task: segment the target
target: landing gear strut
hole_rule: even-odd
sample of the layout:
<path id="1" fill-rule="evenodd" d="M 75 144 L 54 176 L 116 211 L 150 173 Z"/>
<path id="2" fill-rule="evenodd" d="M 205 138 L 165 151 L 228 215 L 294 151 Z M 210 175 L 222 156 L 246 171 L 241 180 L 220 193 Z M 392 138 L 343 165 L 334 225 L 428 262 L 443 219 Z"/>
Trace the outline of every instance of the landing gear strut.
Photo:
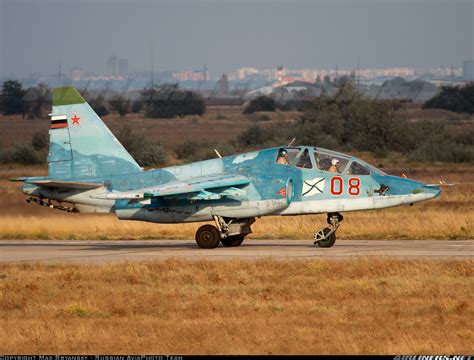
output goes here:
<path id="1" fill-rule="evenodd" d="M 338 213 L 328 213 L 327 220 L 329 226 L 321 229 L 314 234 L 314 244 L 320 247 L 327 248 L 332 247 L 336 240 L 336 232 L 340 224 L 343 219 L 342 215 Z"/>
<path id="2" fill-rule="evenodd" d="M 214 216 L 216 226 L 210 225 L 209 224 L 201 226 L 196 233 L 195 239 L 199 247 L 208 249 L 217 247 L 220 241 L 225 247 L 235 247 L 241 245 L 246 235 L 250 234 L 252 231 L 250 226 L 255 222 L 255 218 L 236 219 L 224 218 L 220 216 Z"/>

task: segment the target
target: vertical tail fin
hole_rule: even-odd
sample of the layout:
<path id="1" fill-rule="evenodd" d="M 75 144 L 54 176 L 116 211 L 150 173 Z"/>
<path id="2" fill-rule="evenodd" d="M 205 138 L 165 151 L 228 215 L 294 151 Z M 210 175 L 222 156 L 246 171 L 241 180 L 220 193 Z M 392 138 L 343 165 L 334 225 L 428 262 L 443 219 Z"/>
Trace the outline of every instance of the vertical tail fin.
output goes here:
<path id="1" fill-rule="evenodd" d="M 60 87 L 53 90 L 53 108 L 50 131 L 50 144 L 48 160 L 49 177 L 58 180 L 92 178 L 104 178 L 116 175 L 135 173 L 143 171 L 142 169 L 125 149 L 74 87 Z"/>

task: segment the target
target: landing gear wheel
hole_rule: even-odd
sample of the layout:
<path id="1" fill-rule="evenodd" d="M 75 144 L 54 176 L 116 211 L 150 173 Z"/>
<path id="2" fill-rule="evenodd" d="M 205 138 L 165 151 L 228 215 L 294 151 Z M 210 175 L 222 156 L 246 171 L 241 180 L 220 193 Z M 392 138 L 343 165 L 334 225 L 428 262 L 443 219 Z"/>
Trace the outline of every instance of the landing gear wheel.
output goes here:
<path id="1" fill-rule="evenodd" d="M 199 247 L 202 248 L 209 249 L 216 248 L 221 240 L 221 236 L 219 230 L 215 226 L 211 225 L 203 225 L 197 230 L 196 234 L 195 239 Z"/>
<path id="2" fill-rule="evenodd" d="M 336 240 L 336 236 L 335 232 L 334 232 L 324 239 L 318 240 L 318 238 L 322 238 L 321 234 L 318 232 L 317 236 L 316 234 L 316 239 L 315 244 L 320 247 L 324 248 L 328 248 L 333 246 Z M 324 234 L 324 237 L 328 236 L 326 235 L 332 230 L 329 228 L 325 228 L 321 230 Z"/>
<path id="3" fill-rule="evenodd" d="M 224 239 L 221 239 L 221 242 L 224 246 L 229 247 L 236 247 L 241 245 L 244 239 L 244 235 L 233 235 L 235 236 L 230 236 Z"/>

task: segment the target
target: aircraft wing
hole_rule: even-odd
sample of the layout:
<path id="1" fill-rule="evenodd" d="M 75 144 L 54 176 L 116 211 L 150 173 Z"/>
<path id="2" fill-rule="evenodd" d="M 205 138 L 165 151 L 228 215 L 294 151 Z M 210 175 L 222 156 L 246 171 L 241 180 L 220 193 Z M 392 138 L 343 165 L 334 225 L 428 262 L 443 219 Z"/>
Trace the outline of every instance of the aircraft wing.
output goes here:
<path id="1" fill-rule="evenodd" d="M 157 197 L 172 197 L 176 199 L 201 200 L 215 200 L 224 197 L 241 197 L 246 195 L 246 191 L 237 187 L 250 184 L 250 179 L 242 175 L 221 174 L 219 175 L 212 175 L 172 181 L 167 183 L 145 188 L 121 192 L 117 191 L 111 191 L 93 195 L 94 198 L 119 200 L 120 199 L 143 199 Z"/>

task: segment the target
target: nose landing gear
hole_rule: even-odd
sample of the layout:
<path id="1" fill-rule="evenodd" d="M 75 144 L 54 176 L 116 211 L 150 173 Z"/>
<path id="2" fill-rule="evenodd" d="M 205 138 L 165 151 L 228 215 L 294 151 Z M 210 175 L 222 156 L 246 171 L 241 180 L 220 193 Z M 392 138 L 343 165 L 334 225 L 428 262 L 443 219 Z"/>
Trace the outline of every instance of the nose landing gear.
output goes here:
<path id="1" fill-rule="evenodd" d="M 320 247 L 327 248 L 332 247 L 336 240 L 336 232 L 340 225 L 340 223 L 343 219 L 342 215 L 338 213 L 328 213 L 327 220 L 329 226 L 321 229 L 314 234 L 314 244 Z"/>

